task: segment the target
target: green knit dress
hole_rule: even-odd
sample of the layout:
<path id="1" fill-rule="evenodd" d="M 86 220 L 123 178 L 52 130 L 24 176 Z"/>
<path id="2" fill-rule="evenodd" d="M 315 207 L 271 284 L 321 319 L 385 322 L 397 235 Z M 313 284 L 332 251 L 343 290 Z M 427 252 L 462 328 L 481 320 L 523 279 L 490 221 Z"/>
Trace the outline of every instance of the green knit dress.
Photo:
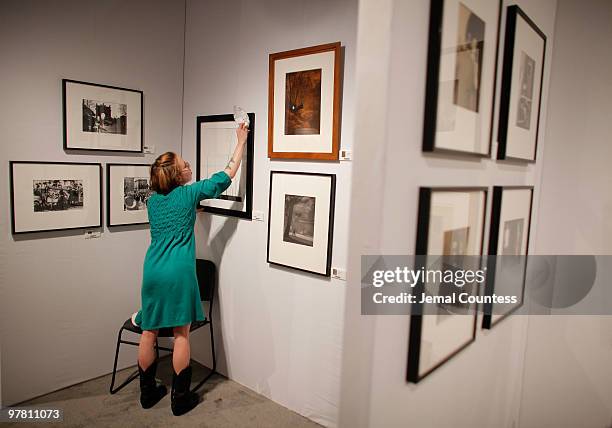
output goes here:
<path id="1" fill-rule="evenodd" d="M 145 256 L 141 294 L 141 308 L 134 321 L 144 330 L 154 330 L 165 327 L 180 326 L 205 319 L 202 309 L 195 265 L 195 247 L 194 228 L 196 216 L 196 205 L 203 199 L 216 198 L 230 186 L 232 180 L 223 170 L 214 174 L 209 178 L 187 185 L 179 186 L 166 195 L 156 193 L 152 194 L 147 203 L 148 216 L 150 225 L 151 243 Z"/>

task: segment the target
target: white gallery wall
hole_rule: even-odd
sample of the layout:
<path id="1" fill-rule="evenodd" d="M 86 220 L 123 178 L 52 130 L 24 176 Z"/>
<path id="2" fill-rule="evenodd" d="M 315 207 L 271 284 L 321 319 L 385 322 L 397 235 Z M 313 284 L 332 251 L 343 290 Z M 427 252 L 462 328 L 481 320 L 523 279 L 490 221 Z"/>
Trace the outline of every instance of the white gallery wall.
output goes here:
<path id="1" fill-rule="evenodd" d="M 414 254 L 415 250 L 419 186 L 462 186 L 535 185 L 535 201 L 540 197 L 544 150 L 551 142 L 546 134 L 551 62 L 545 64 L 537 164 L 528 165 L 445 155 L 423 155 L 422 144 L 430 0 L 360 0 L 356 62 L 356 122 L 351 211 L 361 215 L 352 217 L 349 229 L 348 273 L 339 425 L 345 427 L 376 427 L 433 426 L 438 427 L 519 426 L 522 382 L 527 331 L 527 317 L 510 317 L 488 332 L 478 328 L 476 341 L 416 385 L 405 382 L 410 321 L 408 316 L 360 316 L 360 255 L 365 254 Z M 546 56 L 550 59 L 554 43 L 556 0 L 525 0 L 518 3 L 548 37 Z M 533 213 L 531 251 L 538 235 L 538 224 L 543 221 L 536 206 Z M 485 239 L 487 243 L 489 225 L 487 220 Z M 501 70 L 498 66 L 498 96 Z M 505 2 L 501 26 L 505 23 Z M 499 43 L 503 47 L 503 30 Z M 495 142 L 492 153 L 498 150 Z"/>
<path id="2" fill-rule="evenodd" d="M 11 236 L 8 160 L 119 163 L 152 163 L 156 155 L 124 155 L 105 152 L 65 153 L 62 144 L 62 107 L 61 78 L 67 78 L 142 90 L 144 94 L 144 142 L 156 146 L 156 152 L 180 150 L 181 128 L 184 21 L 184 3 L 155 0 L 129 1 L 112 0 L 90 6 L 79 1 L 65 0 L 58 2 L 13 0 L 0 3 L 0 91 L 2 98 L 0 109 L 2 184 L 0 188 L 0 322 L 2 405 L 10 405 L 76 383 L 109 373 L 112 369 L 117 331 L 130 314 L 139 308 L 142 262 L 150 239 L 147 227 L 126 227 L 114 232 L 104 226 L 101 238 L 85 240 L 82 231 L 51 232 Z M 124 347 L 119 367 L 136 364 L 136 348 Z"/>
<path id="3" fill-rule="evenodd" d="M 612 254 L 612 193 L 612 172 L 609 165 L 612 154 L 612 109 L 609 104 L 612 99 L 612 56 L 609 51 L 612 44 L 612 2 L 605 0 L 574 1 L 559 0 L 556 17 L 555 46 L 551 59 L 552 67 L 547 125 L 547 144 L 544 153 L 544 169 L 539 209 L 541 218 L 535 251 L 540 254 Z M 558 427 L 563 426 L 612 427 L 612 316 L 530 316 L 529 321 L 520 427 Z M 602 285 L 610 287 L 610 283 L 603 278 Z"/>
<path id="4" fill-rule="evenodd" d="M 357 12 L 357 0 L 305 0 L 295 1 L 271 0 L 197 1 L 187 1 L 183 155 L 194 165 L 196 154 L 196 116 L 232 113 L 234 103 L 255 114 L 254 187 L 253 211 L 264 211 L 264 221 L 251 221 L 199 213 L 196 227 L 197 257 L 213 259 L 219 266 L 219 303 L 214 313 L 216 340 L 220 372 L 283 405 L 326 426 L 334 426 L 337 421 L 345 282 L 270 265 L 266 261 L 269 182 L 270 170 L 318 172 L 337 174 L 332 266 L 345 268 L 348 234 L 351 162 L 271 161 L 267 156 L 268 54 L 277 52 L 338 41 L 344 46 L 344 89 L 342 115 L 341 147 L 351 147 L 353 142 L 354 112 L 354 73 Z M 207 334 L 197 333 L 192 341 L 194 357 L 208 365 L 210 361 Z"/>

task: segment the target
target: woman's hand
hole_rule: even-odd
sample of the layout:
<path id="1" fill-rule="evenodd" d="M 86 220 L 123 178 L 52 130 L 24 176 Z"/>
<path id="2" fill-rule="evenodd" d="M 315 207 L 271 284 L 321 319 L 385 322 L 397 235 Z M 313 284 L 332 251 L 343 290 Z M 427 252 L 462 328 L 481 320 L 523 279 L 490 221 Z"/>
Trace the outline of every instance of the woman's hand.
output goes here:
<path id="1" fill-rule="evenodd" d="M 238 143 L 243 145 L 246 143 L 248 136 L 249 131 L 250 131 L 244 122 L 240 124 L 238 128 L 236 128 L 236 133 L 238 141 Z"/>

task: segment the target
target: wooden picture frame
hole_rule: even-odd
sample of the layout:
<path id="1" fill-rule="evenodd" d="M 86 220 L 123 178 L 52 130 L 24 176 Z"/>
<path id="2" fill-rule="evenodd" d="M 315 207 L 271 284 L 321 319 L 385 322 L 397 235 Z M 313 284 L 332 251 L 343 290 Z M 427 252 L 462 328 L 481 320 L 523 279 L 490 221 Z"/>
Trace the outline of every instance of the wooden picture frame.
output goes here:
<path id="1" fill-rule="evenodd" d="M 338 160 L 340 139 L 341 91 L 341 42 L 337 42 L 294 50 L 270 54 L 269 59 L 268 131 L 268 158 L 275 159 Z"/>
<path id="2" fill-rule="evenodd" d="M 198 116 L 196 121 L 197 125 L 196 136 L 196 175 L 198 181 L 208 177 L 214 173 L 223 169 L 231 157 L 236 144 L 236 123 L 232 114 Z M 199 206 L 206 212 L 251 220 L 252 216 L 253 194 L 253 169 L 255 122 L 255 113 L 248 113 L 249 121 L 249 131 L 241 165 L 231 185 L 219 198 L 201 200 Z"/>
<path id="3" fill-rule="evenodd" d="M 143 92 L 138 90 L 67 79 L 62 79 L 63 135 L 63 150 L 90 150 L 99 151 L 143 153 L 144 119 Z"/>

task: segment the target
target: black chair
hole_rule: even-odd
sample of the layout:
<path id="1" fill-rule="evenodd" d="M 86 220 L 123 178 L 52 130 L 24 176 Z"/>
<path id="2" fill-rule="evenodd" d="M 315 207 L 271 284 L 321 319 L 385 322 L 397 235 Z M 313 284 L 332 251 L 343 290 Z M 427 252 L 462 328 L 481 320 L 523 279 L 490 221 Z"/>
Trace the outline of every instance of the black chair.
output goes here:
<path id="1" fill-rule="evenodd" d="M 197 391 L 216 371 L 216 359 L 214 343 L 214 336 L 212 320 L 212 313 L 214 298 L 214 293 L 217 280 L 216 266 L 212 261 L 200 259 L 196 259 L 196 269 L 201 301 L 209 301 L 209 309 L 205 320 L 192 323 L 190 329 L 190 333 L 206 325 L 209 325 L 213 366 L 210 372 L 192 391 Z M 128 318 L 119 330 L 110 388 L 110 393 L 114 394 L 139 377 L 138 368 L 128 378 L 116 388 L 114 387 L 116 375 L 118 357 L 121 344 L 125 344 L 139 346 L 139 343 L 131 341 L 125 340 L 122 337 L 124 330 L 138 334 L 142 334 L 142 330 L 138 327 L 133 325 L 131 318 Z M 173 337 L 173 328 L 161 328 L 157 337 Z M 155 346 L 157 358 L 159 358 L 159 349 L 172 353 L 174 349 L 159 346 L 157 340 Z"/>

